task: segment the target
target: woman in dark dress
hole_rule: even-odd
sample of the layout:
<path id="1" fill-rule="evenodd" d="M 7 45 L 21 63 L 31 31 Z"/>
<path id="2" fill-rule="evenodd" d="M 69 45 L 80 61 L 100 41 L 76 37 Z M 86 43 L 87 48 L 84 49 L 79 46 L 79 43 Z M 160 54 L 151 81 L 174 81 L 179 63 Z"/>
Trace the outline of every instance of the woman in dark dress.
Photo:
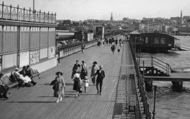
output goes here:
<path id="1" fill-rule="evenodd" d="M 76 92 L 76 97 L 80 95 L 79 94 L 83 91 L 81 91 L 81 83 L 80 74 L 79 73 L 75 73 L 73 77 L 74 84 L 73 85 L 73 91 L 74 89 L 77 93 Z"/>

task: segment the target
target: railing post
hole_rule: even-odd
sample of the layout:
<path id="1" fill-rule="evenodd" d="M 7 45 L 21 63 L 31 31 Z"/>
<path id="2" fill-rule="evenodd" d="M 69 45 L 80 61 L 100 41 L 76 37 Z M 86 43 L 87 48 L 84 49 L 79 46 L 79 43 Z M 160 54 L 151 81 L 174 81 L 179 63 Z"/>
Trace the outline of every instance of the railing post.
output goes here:
<path id="1" fill-rule="evenodd" d="M 17 20 L 19 20 L 19 5 L 17 5 Z"/>
<path id="2" fill-rule="evenodd" d="M 167 72 L 168 76 L 170 72 L 170 66 L 171 65 L 167 64 Z"/>
<path id="3" fill-rule="evenodd" d="M 33 9 L 32 11 L 33 21 L 36 22 L 36 11 Z"/>
<path id="4" fill-rule="evenodd" d="M 2 2 L 2 19 L 4 16 L 4 2 Z"/>
<path id="5" fill-rule="evenodd" d="M 144 72 L 145 68 L 144 63 L 144 59 L 143 62 L 143 78 L 144 76 Z"/>
<path id="6" fill-rule="evenodd" d="M 39 12 L 39 22 L 41 22 L 41 9 Z"/>
<path id="7" fill-rule="evenodd" d="M 29 8 L 29 22 L 31 19 L 31 8 Z"/>
<path id="8" fill-rule="evenodd" d="M 151 74 L 154 75 L 154 71 L 153 64 L 153 56 L 151 56 Z"/>
<path id="9" fill-rule="evenodd" d="M 49 15 L 50 15 L 48 11 L 48 13 L 47 16 L 48 14 L 47 21 L 49 24 Z"/>
<path id="10" fill-rule="evenodd" d="M 25 12 L 25 8 L 23 8 L 23 20 L 27 20 L 25 19 L 26 13 Z"/>
<path id="11" fill-rule="evenodd" d="M 43 18 L 44 22 L 43 20 L 44 24 L 46 21 L 45 22 L 46 16 L 45 12 L 43 13 L 44 15 L 44 20 Z"/>
<path id="12" fill-rule="evenodd" d="M 141 49 L 139 47 L 139 65 L 140 65 L 141 53 Z"/>
<path id="13" fill-rule="evenodd" d="M 53 23 L 53 19 L 54 15 L 55 14 L 51 13 L 51 23 Z"/>
<path id="14" fill-rule="evenodd" d="M 54 16 L 53 23 L 57 22 L 56 21 L 56 12 Z"/>
<path id="15" fill-rule="evenodd" d="M 156 102 L 156 94 L 157 86 L 154 86 L 154 99 L 153 112 L 152 111 L 153 116 L 152 119 L 155 119 L 155 114 Z"/>
<path id="16" fill-rule="evenodd" d="M 151 67 L 153 67 L 153 56 L 151 56 Z"/>
<path id="17" fill-rule="evenodd" d="M 50 19 L 50 23 L 52 23 L 52 13 L 51 12 L 49 17 Z"/>
<path id="18" fill-rule="evenodd" d="M 12 5 L 10 5 L 10 18 L 11 20 L 12 10 Z"/>

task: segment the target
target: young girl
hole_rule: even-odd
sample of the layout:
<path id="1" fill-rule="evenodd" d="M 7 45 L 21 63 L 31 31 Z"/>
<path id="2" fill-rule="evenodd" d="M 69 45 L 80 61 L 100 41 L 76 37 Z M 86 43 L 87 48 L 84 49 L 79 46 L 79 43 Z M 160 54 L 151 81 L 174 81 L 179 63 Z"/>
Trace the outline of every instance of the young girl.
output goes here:
<path id="1" fill-rule="evenodd" d="M 86 93 L 86 90 L 89 86 L 89 81 L 87 76 L 86 75 L 83 81 L 84 89 L 84 93 Z"/>

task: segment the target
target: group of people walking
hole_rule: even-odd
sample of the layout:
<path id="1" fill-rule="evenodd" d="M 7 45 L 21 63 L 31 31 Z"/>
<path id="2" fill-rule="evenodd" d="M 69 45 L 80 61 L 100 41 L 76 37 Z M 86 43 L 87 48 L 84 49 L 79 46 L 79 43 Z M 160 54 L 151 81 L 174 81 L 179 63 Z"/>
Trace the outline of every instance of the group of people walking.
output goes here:
<path id="1" fill-rule="evenodd" d="M 82 92 L 86 93 L 87 89 L 89 86 L 88 69 L 88 68 L 85 61 L 81 61 L 81 65 L 79 62 L 79 60 L 76 60 L 76 62 L 73 67 L 72 70 L 71 78 L 73 81 L 73 90 L 76 91 L 75 97 L 78 97 Z M 101 65 L 98 66 L 98 63 L 95 61 L 94 61 L 91 68 L 91 72 L 90 77 L 94 86 L 96 86 L 97 92 L 97 94 L 101 95 L 102 91 L 103 80 L 105 77 L 105 73 L 103 69 L 103 66 Z M 53 86 L 52 87 L 54 91 L 54 97 L 58 97 L 57 98 L 56 102 L 58 103 L 58 102 L 62 101 L 63 98 L 65 93 L 65 88 L 66 84 L 64 79 L 63 74 L 62 72 L 56 72 L 56 76 L 54 80 L 49 84 Z"/>
<path id="2" fill-rule="evenodd" d="M 79 64 L 79 60 L 76 60 L 76 62 L 73 67 L 72 71 L 71 80 L 72 78 L 74 83 L 73 86 L 73 90 L 77 91 L 77 95 L 75 96 L 79 96 L 80 93 L 82 93 L 82 85 L 81 85 L 82 83 L 84 87 L 84 91 L 86 94 L 86 90 L 89 85 L 88 74 L 87 66 L 85 62 L 85 61 L 80 62 L 83 64 Z"/>
<path id="3" fill-rule="evenodd" d="M 78 97 L 81 92 L 82 94 L 82 85 L 84 88 L 84 93 L 86 93 L 87 86 L 88 88 L 89 86 L 88 69 L 86 64 L 84 60 L 80 66 L 79 61 L 80 60 L 76 60 L 76 62 L 73 67 L 72 71 L 72 75 L 71 77 L 73 80 L 74 81 L 73 90 L 77 91 L 77 95 Z M 91 72 L 90 77 L 92 81 L 92 84 L 95 85 L 96 85 L 98 95 L 99 93 L 100 95 L 102 91 L 102 87 L 104 76 L 105 78 L 105 73 L 103 69 L 103 67 L 101 64 L 98 68 L 97 62 L 95 61 L 94 61 L 91 68 Z"/>
<path id="4" fill-rule="evenodd" d="M 116 49 L 117 48 L 117 51 L 120 52 L 121 46 L 120 44 L 118 47 L 116 46 L 118 45 L 113 42 L 111 46 L 111 50 L 113 54 L 114 54 L 114 53 Z"/>

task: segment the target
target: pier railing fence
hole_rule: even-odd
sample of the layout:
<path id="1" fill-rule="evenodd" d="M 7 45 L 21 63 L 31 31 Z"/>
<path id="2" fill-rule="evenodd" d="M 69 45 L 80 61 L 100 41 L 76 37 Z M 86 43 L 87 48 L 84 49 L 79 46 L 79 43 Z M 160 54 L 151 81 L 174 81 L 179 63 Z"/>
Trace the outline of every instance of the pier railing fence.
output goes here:
<path id="1" fill-rule="evenodd" d="M 5 5 L 3 1 L 1 5 L 0 3 L 0 21 L 1 19 L 6 20 L 11 20 L 20 21 L 33 22 L 46 23 L 55 24 L 56 22 L 56 14 L 54 13 L 48 13 L 40 11 L 42 10 L 38 11 L 29 9 L 21 8 L 19 6 L 15 7 L 11 5 Z"/>
<path id="2" fill-rule="evenodd" d="M 139 103 L 140 112 L 141 116 L 141 118 L 151 119 L 151 114 L 149 108 L 148 100 L 145 89 L 145 85 L 143 76 L 140 74 L 140 70 L 138 64 L 136 60 L 136 56 L 135 49 L 134 50 L 135 46 L 133 46 L 134 44 L 133 45 L 129 39 L 129 44 L 131 51 L 132 57 L 133 59 L 136 72 L 136 79 L 137 79 L 135 83 L 136 83 L 136 88 L 139 95 L 138 94 L 137 97 L 137 99 Z M 138 96 L 141 97 L 139 99 Z"/>

